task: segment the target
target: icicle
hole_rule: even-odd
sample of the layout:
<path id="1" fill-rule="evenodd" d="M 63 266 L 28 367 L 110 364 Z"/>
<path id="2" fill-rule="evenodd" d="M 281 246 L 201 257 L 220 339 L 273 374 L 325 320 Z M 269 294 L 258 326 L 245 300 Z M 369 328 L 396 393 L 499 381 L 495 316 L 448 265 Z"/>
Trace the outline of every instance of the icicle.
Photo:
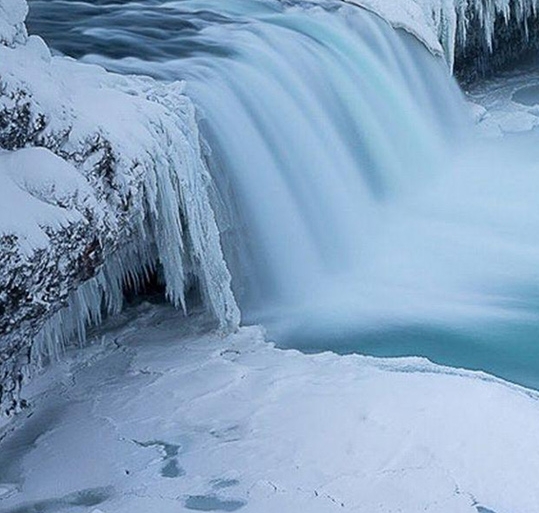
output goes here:
<path id="1" fill-rule="evenodd" d="M 87 329 L 102 322 L 103 313 L 112 315 L 120 312 L 123 307 L 123 291 L 126 285 L 138 291 L 159 262 L 163 272 L 167 298 L 170 302 L 186 311 L 185 290 L 189 283 L 188 274 L 196 276 L 200 282 L 204 299 L 224 330 L 234 329 L 240 323 L 240 314 L 231 290 L 231 278 L 225 263 L 220 244 L 220 237 L 209 197 L 210 176 L 202 155 L 194 106 L 184 95 L 180 102 L 176 96 L 174 105 L 166 105 L 176 112 L 173 138 L 170 133 L 171 127 L 163 123 L 152 126 L 155 138 L 160 144 L 151 156 L 152 165 L 144 172 L 144 206 L 135 242 L 107 258 L 97 275 L 72 292 L 65 307 L 52 316 L 37 336 L 33 350 L 36 362 L 46 359 L 57 360 L 73 337 L 81 344 L 85 343 Z M 158 97 L 155 101 L 166 104 L 168 97 Z"/>
<path id="2" fill-rule="evenodd" d="M 453 71 L 456 44 L 457 24 L 457 10 L 455 7 L 454 0 L 442 0 L 442 4 L 440 8 L 439 24 L 438 29 L 439 39 L 444 49 L 446 60 L 449 65 L 451 72 Z"/>
<path id="3" fill-rule="evenodd" d="M 66 348 L 73 339 L 81 345 L 85 344 L 88 328 L 100 324 L 103 319 L 103 313 L 110 315 L 119 313 L 123 307 L 123 293 L 124 287 L 130 276 L 135 277 L 140 286 L 140 276 L 147 274 L 154 267 L 156 255 L 149 245 L 136 246 L 132 245 L 109 258 L 96 276 L 84 283 L 72 292 L 68 298 L 67 305 L 54 314 L 45 324 L 36 337 L 32 349 L 33 362 L 39 366 L 50 360 L 56 361 L 61 357 Z"/>
<path id="4" fill-rule="evenodd" d="M 220 237 L 209 195 L 211 178 L 203 158 L 194 105 L 185 95 L 176 96 L 173 104 L 169 95 L 152 97 L 178 115 L 178 121 L 173 141 L 169 138 L 165 153 L 155 165 L 156 176 L 149 176 L 147 187 L 154 196 L 149 198 L 153 202 L 150 209 L 154 216 L 149 220 L 156 235 L 159 259 L 162 264 L 168 297 L 173 304 L 180 305 L 185 309 L 184 289 L 186 282 L 185 264 L 190 263 L 194 275 L 199 279 L 204 297 L 208 306 L 218 320 L 222 329 L 234 329 L 240 323 L 240 313 L 231 290 L 231 277 L 225 262 L 220 243 Z M 178 91 L 183 91 L 183 84 L 177 83 Z M 161 132 L 163 127 L 155 127 Z"/>
<path id="5" fill-rule="evenodd" d="M 478 19 L 484 41 L 489 52 L 494 50 L 495 36 L 495 27 L 497 18 L 501 16 L 504 22 L 508 27 L 512 22 L 522 25 L 525 39 L 529 40 L 529 18 L 536 16 L 539 8 L 539 0 L 417 0 L 425 9 L 430 11 L 429 16 L 433 21 L 434 28 L 438 36 L 439 41 L 443 48 L 448 65 L 452 69 L 454 62 L 454 57 L 458 46 L 462 48 L 466 45 L 470 14 Z"/>

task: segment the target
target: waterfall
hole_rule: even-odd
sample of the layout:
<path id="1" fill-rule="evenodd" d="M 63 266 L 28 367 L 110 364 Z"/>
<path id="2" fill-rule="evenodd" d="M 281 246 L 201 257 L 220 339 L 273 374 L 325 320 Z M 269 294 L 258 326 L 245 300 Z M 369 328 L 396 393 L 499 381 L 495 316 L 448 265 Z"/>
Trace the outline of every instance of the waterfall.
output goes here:
<path id="1" fill-rule="evenodd" d="M 362 295 L 365 268 L 373 241 L 388 210 L 415 183 L 429 180 L 438 170 L 451 141 L 464 129 L 465 113 L 462 99 L 442 62 L 434 58 L 411 36 L 395 31 L 381 19 L 361 9 L 344 9 L 339 14 L 316 7 L 301 7 L 266 14 L 230 33 L 228 27 L 211 27 L 215 42 L 230 40 L 231 59 L 197 56 L 181 60 L 177 73 L 187 79 L 186 91 L 198 104 L 202 128 L 211 149 L 210 165 L 221 190 L 232 190 L 225 202 L 236 205 L 235 233 L 228 245 L 241 245 L 242 261 L 232 266 L 245 313 L 258 303 L 265 312 L 270 303 L 288 309 L 330 296 L 340 296 L 343 283 L 355 282 L 353 294 Z"/>
<path id="2" fill-rule="evenodd" d="M 49 9 L 50 2 L 32 1 L 37 28 L 58 49 L 115 71 L 148 74 L 166 81 L 184 80 L 186 93 L 195 103 L 207 161 L 216 186 L 213 203 L 236 296 L 247 322 L 264 322 L 282 343 L 306 349 L 358 350 L 378 354 L 424 354 L 440 362 L 486 368 L 503 375 L 503 361 L 527 350 L 536 326 L 536 279 L 539 248 L 532 235 L 539 223 L 535 205 L 538 180 L 534 169 L 537 152 L 529 141 L 507 141 L 494 145 L 478 142 L 469 124 L 466 104 L 443 59 L 435 56 L 407 32 L 395 30 L 381 18 L 365 10 L 338 2 L 227 1 L 191 0 L 158 4 L 154 2 L 111 4 L 102 1 L 85 11 L 84 4 L 54 0 L 54 17 L 63 9 L 77 20 L 78 39 L 54 26 L 39 9 Z M 513 322 L 527 332 L 519 349 L 508 350 L 502 342 Z M 505 348 L 497 355 L 484 356 L 485 341 Z"/>

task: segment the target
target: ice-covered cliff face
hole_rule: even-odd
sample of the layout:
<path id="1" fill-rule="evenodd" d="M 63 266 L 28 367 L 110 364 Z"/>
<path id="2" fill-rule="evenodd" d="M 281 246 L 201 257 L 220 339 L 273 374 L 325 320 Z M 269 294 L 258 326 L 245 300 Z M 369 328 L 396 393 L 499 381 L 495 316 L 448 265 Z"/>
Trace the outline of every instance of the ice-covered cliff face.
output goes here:
<path id="1" fill-rule="evenodd" d="M 443 53 L 449 65 L 463 81 L 468 81 L 476 79 L 496 70 L 529 51 L 539 48 L 539 2 L 535 0 L 405 0 L 397 2 L 386 0 L 343 0 L 349 3 L 360 5 L 375 12 L 397 27 L 401 27 L 411 32 L 424 42 L 432 51 Z"/>
<path id="2" fill-rule="evenodd" d="M 122 306 L 124 285 L 135 288 L 158 267 L 170 302 L 186 309 L 185 291 L 195 286 L 223 329 L 233 329 L 239 324 L 239 313 L 230 286 L 230 276 L 222 256 L 218 231 L 209 198 L 211 182 L 200 147 L 194 107 L 182 91 L 182 84 L 161 85 L 149 79 L 125 78 L 67 58 L 53 57 L 41 39 L 27 36 L 22 22 L 27 10 L 23 0 L 0 0 L 0 33 L 4 44 L 0 45 L 0 402 L 3 409 L 18 409 L 18 390 L 23 379 L 35 363 L 55 357 L 73 335 L 84 340 L 86 325 L 99 322 L 103 314 L 117 312 Z"/>

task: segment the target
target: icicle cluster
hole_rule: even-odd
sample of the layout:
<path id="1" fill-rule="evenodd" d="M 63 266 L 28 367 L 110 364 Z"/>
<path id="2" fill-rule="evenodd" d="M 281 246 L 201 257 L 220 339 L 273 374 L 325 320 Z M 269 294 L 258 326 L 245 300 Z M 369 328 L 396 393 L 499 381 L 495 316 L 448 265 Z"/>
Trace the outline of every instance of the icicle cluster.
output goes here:
<path id="1" fill-rule="evenodd" d="M 74 336 L 81 344 L 85 342 L 87 327 L 101 324 L 104 315 L 118 314 L 123 308 L 123 292 L 126 284 L 136 292 L 160 263 L 163 274 L 167 297 L 174 305 L 187 311 L 185 291 L 190 282 L 190 273 L 198 280 L 207 305 L 219 322 L 221 329 L 226 331 L 237 328 L 240 321 L 240 314 L 230 286 L 231 279 L 221 249 L 218 229 L 210 203 L 208 189 L 212 181 L 201 154 L 194 107 L 188 98 L 181 94 L 182 84 L 176 84 L 174 96 L 162 89 L 151 96 L 153 101 L 174 108 L 174 114 L 166 114 L 177 130 L 171 133 L 166 123 L 150 123 L 155 143 L 159 144 L 150 155 L 151 163 L 142 174 L 142 206 L 133 214 L 138 223 L 134 236 L 139 239 L 137 244 L 130 243 L 107 258 L 96 276 L 85 282 L 71 293 L 66 306 L 51 317 L 38 334 L 33 352 L 38 361 L 45 359 L 57 359 Z"/>
<path id="2" fill-rule="evenodd" d="M 47 361 L 59 359 L 69 344 L 75 339 L 82 346 L 86 341 L 88 327 L 99 325 L 105 316 L 113 315 L 121 312 L 124 305 L 124 287 L 127 283 L 136 292 L 149 277 L 155 266 L 156 256 L 151 247 L 143 244 L 137 245 L 132 244 L 125 248 L 121 249 L 112 256 L 108 258 L 96 276 L 85 282 L 71 293 L 66 306 L 57 311 L 45 324 L 36 337 L 32 349 L 33 361 L 40 366 Z"/>
<path id="3" fill-rule="evenodd" d="M 529 39 L 529 20 L 537 16 L 539 5 L 538 0 L 417 0 L 424 3 L 424 8 L 429 9 L 438 35 L 439 40 L 443 47 L 448 64 L 453 69 L 457 47 L 463 48 L 467 43 L 470 27 L 470 20 L 473 16 L 478 20 L 484 41 L 489 52 L 493 51 L 496 35 L 495 30 L 496 22 L 501 16 L 506 26 L 513 24 L 523 28 L 525 38 Z"/>
<path id="4" fill-rule="evenodd" d="M 456 53 L 466 45 L 471 29 L 470 22 L 472 18 L 479 20 L 479 30 L 488 50 L 492 53 L 496 36 L 496 23 L 501 17 L 507 25 L 522 27 L 525 39 L 529 36 L 529 20 L 536 18 L 539 10 L 539 0 L 401 0 L 397 2 L 390 0 L 343 0 L 347 3 L 353 4 L 366 8 L 378 14 L 394 26 L 404 29 L 414 34 L 434 53 L 442 53 L 451 69 L 453 69 Z"/>
<path id="5" fill-rule="evenodd" d="M 529 36 L 529 29 L 528 22 L 531 18 L 536 16 L 538 11 L 538 4 L 537 0 L 461 0 L 457 2 L 458 13 L 461 21 L 459 25 L 459 35 L 462 42 L 466 42 L 466 35 L 468 27 L 467 22 L 467 13 L 472 12 L 477 16 L 484 31 L 484 37 L 488 47 L 492 52 L 495 35 L 494 29 L 496 20 L 499 16 L 502 16 L 506 24 L 513 22 L 523 27 L 526 35 Z"/>

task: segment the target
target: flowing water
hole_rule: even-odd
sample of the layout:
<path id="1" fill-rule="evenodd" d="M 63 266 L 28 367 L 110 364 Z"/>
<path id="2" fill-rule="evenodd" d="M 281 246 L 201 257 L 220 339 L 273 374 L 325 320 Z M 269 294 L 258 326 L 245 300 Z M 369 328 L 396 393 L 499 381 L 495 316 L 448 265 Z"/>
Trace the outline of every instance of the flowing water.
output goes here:
<path id="1" fill-rule="evenodd" d="M 358 352 L 380 356 L 421 355 L 440 363 L 484 370 L 539 389 L 539 265 L 538 150 L 531 137 L 487 143 L 476 140 L 462 95 L 441 60 L 432 56 L 411 35 L 395 30 L 373 14 L 338 2 L 251 0 L 114 1 L 31 0 L 29 27 L 59 52 L 123 73 L 147 74 L 164 81 L 185 80 L 185 90 L 196 104 L 211 171 L 217 187 L 214 202 L 223 236 L 223 244 L 245 322 L 262 322 L 280 345 L 312 351 Z"/>

